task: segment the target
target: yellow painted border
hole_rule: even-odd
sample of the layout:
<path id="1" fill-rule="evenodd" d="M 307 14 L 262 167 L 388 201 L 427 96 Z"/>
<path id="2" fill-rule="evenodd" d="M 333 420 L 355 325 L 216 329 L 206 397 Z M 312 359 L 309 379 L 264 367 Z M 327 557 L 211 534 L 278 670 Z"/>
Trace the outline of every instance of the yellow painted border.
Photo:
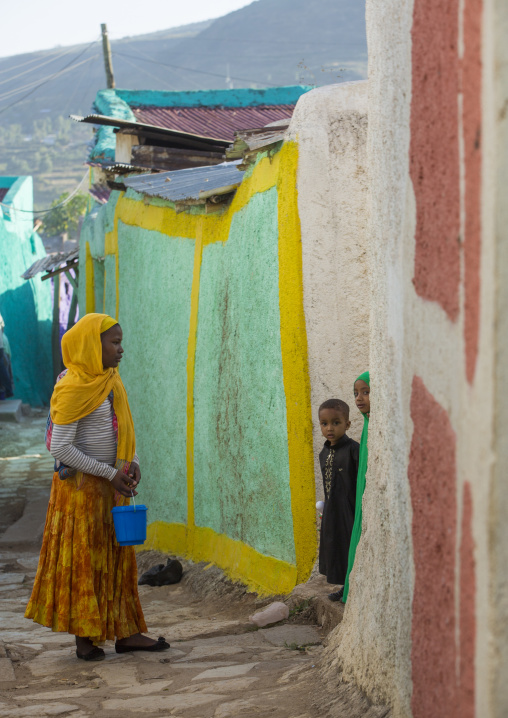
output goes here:
<path id="1" fill-rule="evenodd" d="M 147 531 L 147 541 L 143 549 L 154 549 L 166 553 L 172 553 L 191 559 L 196 562 L 204 561 L 213 563 L 223 570 L 230 579 L 237 580 L 246 585 L 249 591 L 254 591 L 261 595 L 289 594 L 297 582 L 297 567 L 291 564 L 260 553 L 248 545 L 205 527 L 194 527 L 192 547 L 189 547 L 189 533 L 187 527 L 182 524 L 157 521 L 150 524 Z"/>
<path id="2" fill-rule="evenodd" d="M 305 582 L 311 574 L 316 554 L 314 467 L 313 450 L 311 398 L 306 329 L 303 299 L 303 276 L 300 220 L 298 212 L 297 176 L 298 158 L 298 146 L 294 143 L 285 143 L 279 153 L 283 170 L 279 173 L 277 182 L 278 202 L 279 253 L 279 295 L 282 361 L 286 404 L 288 445 L 294 540 L 299 583 Z"/>
<path id="3" fill-rule="evenodd" d="M 118 322 L 119 316 L 120 293 L 119 290 L 119 263 L 118 240 L 118 224 L 120 204 L 125 192 L 121 192 L 116 204 L 113 221 L 113 230 L 110 232 L 105 234 L 105 255 L 115 255 L 115 277 L 116 297 L 115 318 Z M 106 294 L 106 288 L 107 276 L 105 276 L 104 291 Z"/>
<path id="4" fill-rule="evenodd" d="M 175 237 L 195 239 L 195 246 L 187 363 L 187 525 L 157 522 L 150 524 L 146 547 L 177 553 L 197 561 L 213 561 L 232 578 L 247 583 L 248 588 L 264 594 L 288 594 L 297 582 L 305 581 L 311 573 L 316 553 L 312 435 L 312 426 L 305 321 L 303 305 L 303 281 L 300 226 L 297 204 L 296 176 L 298 161 L 298 149 L 296 143 L 287 143 L 273 158 L 265 157 L 257 164 L 252 173 L 240 186 L 229 208 L 224 214 L 204 215 L 177 213 L 173 208 L 149 205 L 121 194 L 117 200 L 112 231 L 106 235 L 105 254 L 116 254 L 117 314 L 119 309 L 118 222 Z M 253 195 L 275 187 L 278 193 L 279 259 L 279 294 L 282 360 L 286 403 L 290 481 L 296 566 L 259 553 L 251 547 L 208 528 L 195 526 L 194 509 L 194 377 L 199 297 L 199 286 L 203 247 L 215 242 L 227 242 L 233 216 L 249 203 Z"/>
<path id="5" fill-rule="evenodd" d="M 85 288 L 86 294 L 85 298 L 86 304 L 86 313 L 93 313 L 95 310 L 94 278 L 94 270 L 92 254 L 91 253 L 89 244 L 87 241 L 85 247 L 86 257 L 85 261 L 86 265 L 86 279 Z"/>
<path id="6" fill-rule="evenodd" d="M 199 301 L 199 291 L 203 244 L 203 237 L 202 222 L 198 222 L 196 228 L 193 273 L 191 292 L 191 300 L 187 360 L 187 422 L 186 445 L 187 487 L 187 512 L 188 544 L 189 550 L 192 546 L 195 524 L 194 501 L 194 399 L 195 365 Z"/>

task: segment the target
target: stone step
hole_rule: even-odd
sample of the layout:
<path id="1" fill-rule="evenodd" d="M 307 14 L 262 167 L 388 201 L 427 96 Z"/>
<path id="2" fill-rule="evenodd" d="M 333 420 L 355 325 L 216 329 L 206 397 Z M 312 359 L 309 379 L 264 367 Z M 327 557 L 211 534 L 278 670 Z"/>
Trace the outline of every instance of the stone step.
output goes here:
<path id="1" fill-rule="evenodd" d="M 295 587 L 290 598 L 287 602 L 290 609 L 290 616 L 292 611 L 302 609 L 307 610 L 311 610 L 318 625 L 319 624 L 326 635 L 335 628 L 342 620 L 345 607 L 342 602 L 333 602 L 328 598 L 328 594 L 338 589 L 338 585 L 334 587 L 326 583 L 324 575 L 310 579 L 306 584 L 300 584 Z"/>
<path id="2" fill-rule="evenodd" d="M 21 400 L 15 399 L 9 399 L 5 400 L 0 400 L 0 421 L 19 422 L 22 420 L 22 404 Z"/>
<path id="3" fill-rule="evenodd" d="M 22 517 L 9 527 L 0 538 L 0 545 L 4 546 L 26 543 L 31 544 L 40 541 L 44 528 L 49 496 L 49 491 L 43 493 L 39 491 L 37 496 L 28 499 Z"/>

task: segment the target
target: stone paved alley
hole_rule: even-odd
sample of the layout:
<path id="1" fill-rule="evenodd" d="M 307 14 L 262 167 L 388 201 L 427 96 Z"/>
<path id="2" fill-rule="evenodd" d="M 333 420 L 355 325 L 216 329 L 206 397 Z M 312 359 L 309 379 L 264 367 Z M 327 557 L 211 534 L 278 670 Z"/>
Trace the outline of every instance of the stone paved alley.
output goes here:
<path id="1" fill-rule="evenodd" d="M 231 716 L 276 716 L 282 718 L 311 718 L 326 715 L 314 704 L 321 694 L 318 663 L 323 651 L 324 630 L 309 619 L 305 624 L 305 613 L 297 613 L 306 603 L 296 597 L 291 598 L 295 614 L 289 622 L 257 631 L 248 621 L 248 616 L 271 601 L 247 594 L 225 581 L 218 570 L 185 564 L 186 575 L 179 585 L 156 588 L 140 586 L 140 595 L 151 635 L 166 635 L 172 650 L 161 654 L 140 653 L 117 655 L 111 642 L 105 646 L 107 658 L 104 662 L 87 664 L 76 659 L 73 636 L 54 633 L 22 617 L 35 573 L 53 463 L 42 442 L 45 420 L 42 414 L 24 420 L 21 424 L 0 422 L 0 507 L 0 695 L 0 716 L 70 716 L 82 718 L 95 715 L 114 716 L 134 715 L 175 716 L 198 718 L 227 718 Z M 159 556 L 152 552 L 143 554 L 139 562 L 142 571 Z M 314 584 L 325 591 L 329 590 L 319 578 Z"/>

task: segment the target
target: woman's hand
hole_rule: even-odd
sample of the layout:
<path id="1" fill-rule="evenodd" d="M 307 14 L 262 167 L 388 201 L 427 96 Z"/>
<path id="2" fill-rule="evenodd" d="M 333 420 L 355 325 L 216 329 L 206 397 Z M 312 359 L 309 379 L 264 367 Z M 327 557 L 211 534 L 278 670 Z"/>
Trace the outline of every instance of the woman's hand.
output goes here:
<path id="1" fill-rule="evenodd" d="M 128 476 L 121 471 L 117 471 L 114 477 L 111 481 L 111 483 L 118 492 L 124 496 L 129 497 L 133 495 L 136 496 L 137 492 L 135 491 L 135 487 L 137 483 L 134 479 Z"/>
<path id="2" fill-rule="evenodd" d="M 134 485 L 137 486 L 139 483 L 141 479 L 140 466 L 136 463 L 131 463 L 130 466 L 129 470 L 128 475 L 134 481 Z"/>

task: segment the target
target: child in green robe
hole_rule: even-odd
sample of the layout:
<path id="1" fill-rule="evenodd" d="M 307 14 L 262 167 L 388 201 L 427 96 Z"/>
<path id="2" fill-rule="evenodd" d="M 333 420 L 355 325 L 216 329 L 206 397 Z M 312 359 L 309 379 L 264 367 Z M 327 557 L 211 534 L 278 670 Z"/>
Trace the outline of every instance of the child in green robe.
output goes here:
<path id="1" fill-rule="evenodd" d="M 349 582 L 350 574 L 354 564 L 356 550 L 361 537 L 362 523 L 362 506 L 363 494 L 365 489 L 368 453 L 367 445 L 368 437 L 368 430 L 370 414 L 370 375 L 368 371 L 360 375 L 354 383 L 354 393 L 356 405 L 363 415 L 364 420 L 364 424 L 361 438 L 356 493 L 355 516 L 348 556 L 348 568 L 344 588 L 342 600 L 345 604 L 349 591 Z"/>

